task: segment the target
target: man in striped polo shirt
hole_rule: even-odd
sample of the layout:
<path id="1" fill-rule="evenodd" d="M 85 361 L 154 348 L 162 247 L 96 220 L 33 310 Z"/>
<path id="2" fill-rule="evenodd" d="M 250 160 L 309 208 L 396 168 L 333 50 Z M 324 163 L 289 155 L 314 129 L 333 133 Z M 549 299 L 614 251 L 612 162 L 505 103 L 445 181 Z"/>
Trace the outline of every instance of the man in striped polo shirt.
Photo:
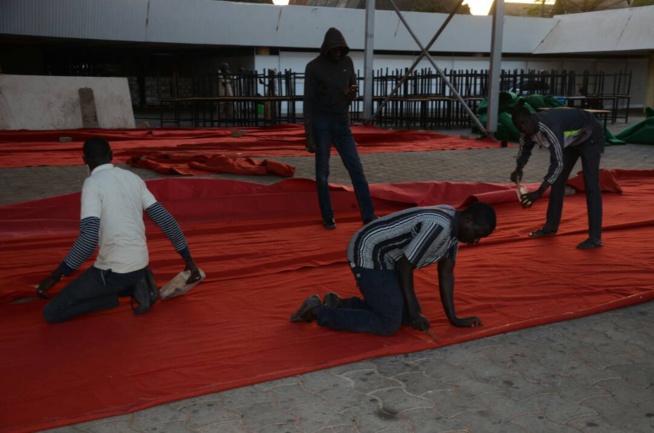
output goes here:
<path id="1" fill-rule="evenodd" d="M 45 305 L 44 316 L 48 322 L 62 322 L 87 313 L 113 308 L 119 305 L 119 296 L 130 296 L 139 305 L 133 309 L 136 314 L 146 313 L 157 299 L 158 291 L 148 267 L 149 259 L 143 219 L 143 209 L 148 214 L 169 239 L 176 250 L 185 261 L 186 269 L 192 271 L 187 283 L 198 282 L 202 277 L 192 257 L 185 237 L 175 219 L 153 196 L 142 179 L 135 174 L 112 165 L 112 153 L 109 143 L 102 137 L 92 137 L 83 146 L 84 160 L 91 174 L 85 181 L 82 188 L 80 233 L 69 253 L 56 269 L 38 285 L 37 294 L 46 298 L 46 292 L 59 281 L 73 272 L 91 257 L 99 243 L 99 252 L 94 264 L 64 288 Z"/>
<path id="2" fill-rule="evenodd" d="M 546 110 L 538 113 L 532 113 L 526 106 L 518 106 L 512 113 L 512 121 L 520 133 L 520 148 L 518 153 L 515 171 L 510 176 L 512 183 L 522 179 L 523 169 L 529 159 L 533 148 L 536 143 L 550 150 L 550 163 L 547 174 L 538 189 L 522 195 L 521 202 L 524 207 L 529 207 L 544 194 L 547 189 L 551 187 L 545 225 L 529 235 L 533 238 L 556 235 L 561 220 L 566 183 L 578 159 L 581 158 L 589 224 L 588 238 L 577 245 L 577 249 L 591 249 L 602 247 L 602 199 L 599 178 L 600 159 L 604 150 L 605 136 L 604 128 L 593 114 L 580 109 L 559 108 Z"/>
<path id="3" fill-rule="evenodd" d="M 378 219 L 358 230 L 350 241 L 347 250 L 347 258 L 363 298 L 355 297 L 343 299 L 332 293 L 326 294 L 323 302 L 316 294 L 309 297 L 291 317 L 291 322 L 310 322 L 316 318 L 318 325 L 341 330 L 386 335 L 392 335 L 404 324 L 421 331 L 429 330 L 430 323 L 422 313 L 414 288 L 413 270 L 438 262 L 438 277 L 441 300 L 448 319 L 455 326 L 468 327 L 482 325 L 478 317 L 456 317 L 453 296 L 454 282 L 454 269 L 459 243 L 476 244 L 481 238 L 489 236 L 495 230 L 496 218 L 494 209 L 486 203 L 475 202 L 461 212 L 448 205 L 410 208 Z"/>

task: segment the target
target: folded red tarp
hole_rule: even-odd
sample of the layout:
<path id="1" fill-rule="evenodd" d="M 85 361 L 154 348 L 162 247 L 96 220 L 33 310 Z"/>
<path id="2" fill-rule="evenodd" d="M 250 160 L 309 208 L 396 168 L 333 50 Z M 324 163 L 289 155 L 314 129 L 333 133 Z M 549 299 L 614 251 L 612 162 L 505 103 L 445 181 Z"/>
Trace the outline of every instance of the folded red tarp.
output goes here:
<path id="1" fill-rule="evenodd" d="M 226 173 L 244 175 L 276 175 L 282 177 L 293 177 L 295 170 L 293 166 L 273 160 L 258 160 L 248 157 L 230 157 L 222 155 L 216 155 L 209 157 L 205 155 L 180 155 L 157 152 L 153 154 L 130 158 L 128 164 L 135 167 L 149 169 L 164 174 L 193 175 L 211 173 Z"/>
<path id="2" fill-rule="evenodd" d="M 623 193 L 604 193 L 604 248 L 590 251 L 575 250 L 575 245 L 586 237 L 587 225 L 585 195 L 567 196 L 559 236 L 529 240 L 527 233 L 543 224 L 546 199 L 525 210 L 520 207 L 511 184 L 443 183 L 371 185 L 377 209 L 381 215 L 415 204 L 461 203 L 481 197 L 497 202 L 498 230 L 475 247 L 462 246 L 457 260 L 455 297 L 458 315 L 478 315 L 485 325 L 472 329 L 453 328 L 444 317 L 437 290 L 436 270 L 434 266 L 416 272 L 416 291 L 438 341 L 407 327 L 389 338 L 327 330 L 312 324 L 290 324 L 289 316 L 309 294 L 334 291 L 346 296 L 357 292 L 344 256 L 347 241 L 361 224 L 351 188 L 333 186 L 338 229 L 326 232 L 320 224 L 313 181 L 289 180 L 270 185 L 209 179 L 165 179 L 148 182 L 153 192 L 180 221 L 198 263 L 208 278 L 185 296 L 157 303 L 148 315 L 134 317 L 128 305 L 56 325 L 45 324 L 40 313 L 45 302 L 6 303 L 14 298 L 33 294 L 33 286 L 60 261 L 78 234 L 79 194 L 0 207 L 0 264 L 4 283 L 0 289 L 0 347 L 5 355 L 0 360 L 0 431 L 31 431 L 125 413 L 175 400 L 284 377 L 373 357 L 422 350 L 612 309 L 654 298 L 652 278 L 654 249 L 654 172 L 611 171 Z M 184 267 L 166 238 L 151 224 L 147 226 L 152 264 L 158 283 L 163 284 Z"/>
<path id="3" fill-rule="evenodd" d="M 115 161 L 122 164 L 133 158 L 139 158 L 159 152 L 191 157 L 197 155 L 214 156 L 218 155 L 236 158 L 258 156 L 274 157 L 285 156 L 307 156 L 303 125 L 289 124 L 270 127 L 248 128 L 179 129 L 135 129 L 125 130 L 103 129 L 91 129 L 48 131 L 0 131 L 0 167 L 83 165 L 81 151 L 84 140 L 97 135 L 103 136 L 111 142 Z M 369 153 L 486 148 L 499 147 L 499 143 L 491 139 L 467 139 L 424 131 L 392 131 L 373 127 L 353 126 L 352 130 L 360 153 Z M 60 142 L 62 136 L 73 141 Z"/>

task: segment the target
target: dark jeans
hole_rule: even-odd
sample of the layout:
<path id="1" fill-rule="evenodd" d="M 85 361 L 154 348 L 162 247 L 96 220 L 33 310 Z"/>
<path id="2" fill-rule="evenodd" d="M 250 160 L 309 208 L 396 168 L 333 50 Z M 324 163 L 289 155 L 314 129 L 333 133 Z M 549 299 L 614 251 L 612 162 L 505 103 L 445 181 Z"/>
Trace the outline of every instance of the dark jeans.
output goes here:
<path id="1" fill-rule="evenodd" d="M 347 120 L 323 118 L 315 118 L 313 125 L 313 135 L 316 143 L 315 166 L 319 205 L 323 220 L 331 220 L 334 216 L 328 182 L 330 170 L 329 164 L 331 145 L 335 146 L 350 177 L 355 193 L 363 220 L 374 219 L 375 215 L 369 188 L 351 131 Z"/>
<path id="2" fill-rule="evenodd" d="M 585 142 L 576 146 L 569 146 L 563 150 L 563 171 L 551 188 L 549 201 L 544 229 L 557 231 L 561 220 L 566 183 L 578 159 L 581 158 L 587 206 L 589 237 L 593 240 L 601 240 L 602 230 L 602 199 L 599 181 L 599 170 L 601 155 L 604 149 L 604 136 L 598 132 Z"/>
<path id="3" fill-rule="evenodd" d="M 397 273 L 393 270 L 375 270 L 356 267 L 352 269 L 356 279 L 358 287 L 364 298 L 355 297 L 344 299 L 343 305 L 338 307 L 320 307 L 318 311 L 318 325 L 339 330 L 368 333 L 385 336 L 395 334 L 402 324 L 409 324 L 408 314 L 405 308 L 404 297 L 400 287 Z"/>
<path id="4" fill-rule="evenodd" d="M 81 315 L 116 307 L 119 303 L 119 296 L 131 296 L 134 285 L 145 277 L 145 268 L 125 274 L 116 273 L 109 270 L 102 270 L 92 266 L 74 280 L 46 304 L 43 311 L 46 321 L 53 323 L 66 321 Z"/>

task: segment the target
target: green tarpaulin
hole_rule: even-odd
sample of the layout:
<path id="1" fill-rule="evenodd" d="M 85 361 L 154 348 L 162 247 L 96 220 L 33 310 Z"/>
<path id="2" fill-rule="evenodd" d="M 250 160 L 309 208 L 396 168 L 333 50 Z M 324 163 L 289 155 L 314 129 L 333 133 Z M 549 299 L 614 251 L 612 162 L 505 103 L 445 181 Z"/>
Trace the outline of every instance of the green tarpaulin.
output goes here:
<path id="1" fill-rule="evenodd" d="M 616 135 L 617 138 L 629 143 L 644 144 L 654 144 L 654 109 L 647 107 L 645 111 L 646 118 L 643 120 L 627 128 Z"/>
<path id="2" fill-rule="evenodd" d="M 537 95 L 539 94 L 520 96 L 511 92 L 500 92 L 499 97 L 499 110 L 497 130 L 494 136 L 497 140 L 502 140 L 516 142 L 519 140 L 520 133 L 514 125 L 511 119 L 511 111 L 518 106 L 520 101 L 524 101 L 524 106 L 535 113 L 542 108 L 553 108 L 565 106 L 564 102 L 551 95 Z M 477 117 L 482 124 L 486 125 L 488 103 L 486 97 L 480 104 L 477 111 Z M 606 145 L 627 144 L 621 139 L 617 138 L 606 128 Z"/>

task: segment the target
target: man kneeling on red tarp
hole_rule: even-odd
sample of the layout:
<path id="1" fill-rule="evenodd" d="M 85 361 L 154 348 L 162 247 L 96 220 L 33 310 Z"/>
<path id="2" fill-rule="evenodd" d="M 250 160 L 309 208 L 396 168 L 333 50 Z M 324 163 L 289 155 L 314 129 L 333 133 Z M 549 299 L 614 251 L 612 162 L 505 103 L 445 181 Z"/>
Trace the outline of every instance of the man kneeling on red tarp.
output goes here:
<path id="1" fill-rule="evenodd" d="M 291 322 L 310 322 L 317 318 L 318 325 L 340 330 L 386 335 L 394 334 L 404 324 L 421 331 L 428 331 L 430 324 L 422 312 L 414 290 L 413 270 L 438 262 L 438 276 L 441 300 L 448 319 L 454 326 L 469 327 L 482 325 L 478 317 L 456 317 L 453 298 L 454 280 L 454 268 L 459 243 L 476 244 L 494 231 L 496 223 L 495 210 L 487 203 L 475 202 L 461 212 L 448 205 L 413 208 L 394 213 L 373 221 L 357 231 L 350 241 L 347 250 L 347 257 L 363 298 L 355 297 L 344 299 L 333 293 L 327 293 L 322 301 L 317 295 L 311 295 L 291 317 Z"/>
<path id="2" fill-rule="evenodd" d="M 157 300 L 159 292 L 148 265 L 149 260 L 143 215 L 143 209 L 161 229 L 185 261 L 186 269 L 191 272 L 187 283 L 198 282 L 202 277 L 190 253 L 186 239 L 175 219 L 154 197 L 142 179 L 135 174 L 112 165 L 112 152 L 109 144 L 104 138 L 95 137 L 86 141 L 83 146 L 84 160 L 91 174 L 85 181 L 82 188 L 80 234 L 69 253 L 57 268 L 38 285 L 37 294 L 41 297 L 47 297 L 45 293 L 65 276 L 69 275 L 90 258 L 99 244 L 99 252 L 95 263 L 59 292 L 44 308 L 45 319 L 49 322 L 62 322 L 87 313 L 113 308 L 119 305 L 119 296 L 131 296 L 134 314 L 145 314 Z"/>

